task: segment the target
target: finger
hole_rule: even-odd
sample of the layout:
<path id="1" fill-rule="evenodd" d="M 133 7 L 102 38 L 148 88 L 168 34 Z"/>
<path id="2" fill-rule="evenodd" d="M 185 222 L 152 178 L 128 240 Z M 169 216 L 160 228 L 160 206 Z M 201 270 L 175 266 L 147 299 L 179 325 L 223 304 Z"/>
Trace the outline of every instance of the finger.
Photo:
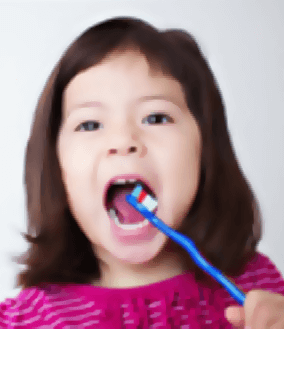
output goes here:
<path id="1" fill-rule="evenodd" d="M 269 321 L 271 319 L 270 315 L 271 316 L 270 312 L 268 308 L 264 306 L 265 307 L 262 307 L 256 308 L 255 312 L 252 318 L 250 323 L 250 327 L 254 329 L 266 329 L 270 326 Z"/>
<path id="2" fill-rule="evenodd" d="M 239 328 L 240 328 L 244 327 L 245 319 L 245 313 L 243 308 L 242 307 L 234 306 L 230 306 L 232 307 L 228 307 L 225 311 L 225 316 L 230 323 L 235 326 Z"/>
<path id="3" fill-rule="evenodd" d="M 283 318 L 279 320 L 278 318 L 278 321 L 270 326 L 269 329 L 284 329 L 284 318 Z"/>

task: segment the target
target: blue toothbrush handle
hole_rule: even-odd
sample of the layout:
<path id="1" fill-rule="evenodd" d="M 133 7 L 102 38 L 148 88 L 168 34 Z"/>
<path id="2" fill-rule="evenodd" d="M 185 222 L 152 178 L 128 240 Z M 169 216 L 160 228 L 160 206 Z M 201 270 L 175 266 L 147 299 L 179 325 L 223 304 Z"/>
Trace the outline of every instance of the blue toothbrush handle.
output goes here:
<path id="1" fill-rule="evenodd" d="M 157 228 L 187 250 L 195 262 L 199 267 L 210 275 L 225 288 L 228 292 L 239 304 L 243 306 L 245 299 L 245 294 L 240 290 L 227 278 L 222 274 L 222 272 L 207 262 L 198 251 L 193 241 L 184 235 L 172 229 L 164 223 L 151 212 L 146 209 L 143 205 L 137 202 L 135 198 L 131 197 L 131 195 L 127 195 L 127 199 L 129 203 L 133 205 L 145 217 Z"/>
<path id="2" fill-rule="evenodd" d="M 192 240 L 180 233 L 172 229 L 166 225 L 160 220 L 156 218 L 152 218 L 152 222 L 155 226 L 159 225 L 159 229 L 164 233 L 187 250 L 192 257 L 196 264 L 202 269 L 210 275 L 224 287 L 228 292 L 239 304 L 243 306 L 245 299 L 245 294 L 241 291 L 228 279 L 222 274 L 222 272 L 207 262 L 198 251 L 195 245 Z"/>

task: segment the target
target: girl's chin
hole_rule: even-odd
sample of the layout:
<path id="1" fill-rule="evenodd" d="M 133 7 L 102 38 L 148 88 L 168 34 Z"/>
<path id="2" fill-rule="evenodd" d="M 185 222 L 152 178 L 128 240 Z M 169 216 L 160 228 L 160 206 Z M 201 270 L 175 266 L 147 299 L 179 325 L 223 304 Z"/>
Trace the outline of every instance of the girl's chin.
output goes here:
<path id="1" fill-rule="evenodd" d="M 123 244 L 116 245 L 114 249 L 113 254 L 119 261 L 123 261 L 130 264 L 141 264 L 146 263 L 154 259 L 160 252 L 163 248 L 166 242 L 167 238 L 164 234 L 159 233 L 151 240 L 143 243 L 139 243 Z"/>

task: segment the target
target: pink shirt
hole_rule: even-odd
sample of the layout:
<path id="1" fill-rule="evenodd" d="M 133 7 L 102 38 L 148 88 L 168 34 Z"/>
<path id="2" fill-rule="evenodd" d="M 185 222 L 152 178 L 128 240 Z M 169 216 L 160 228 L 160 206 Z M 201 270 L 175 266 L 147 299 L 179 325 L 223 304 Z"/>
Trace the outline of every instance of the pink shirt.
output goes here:
<path id="1" fill-rule="evenodd" d="M 12 299 L 7 299 L 0 304 L 0 328 L 17 329 L 51 328 L 60 329 L 84 329 L 105 328 L 114 329 L 126 328 L 133 329 L 137 328 L 192 329 L 200 328 L 223 329 L 232 329 L 231 325 L 224 316 L 224 309 L 230 305 L 238 305 L 224 289 L 215 281 L 209 281 L 206 286 L 195 281 L 194 276 L 187 270 L 182 274 L 154 284 L 133 288 L 104 288 L 91 285 L 72 284 L 64 285 L 50 284 L 40 287 L 33 287 L 21 291 L 18 296 Z M 280 273 L 272 262 L 265 255 L 258 253 L 255 257 L 255 261 L 248 264 L 242 275 L 232 279 L 246 292 L 255 289 L 261 289 L 284 295 L 284 280 Z"/>

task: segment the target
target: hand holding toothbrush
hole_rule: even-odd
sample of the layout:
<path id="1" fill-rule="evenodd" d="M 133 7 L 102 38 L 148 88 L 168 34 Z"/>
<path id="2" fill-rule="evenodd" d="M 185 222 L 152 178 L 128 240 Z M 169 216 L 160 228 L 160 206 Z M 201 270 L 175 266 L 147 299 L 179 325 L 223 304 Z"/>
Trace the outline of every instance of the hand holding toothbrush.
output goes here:
<path id="1" fill-rule="evenodd" d="M 228 321 L 236 328 L 266 329 L 284 329 L 284 295 L 273 293 L 257 289 L 247 293 L 243 307 L 233 306 L 228 307 L 225 311 L 225 315 Z"/>

